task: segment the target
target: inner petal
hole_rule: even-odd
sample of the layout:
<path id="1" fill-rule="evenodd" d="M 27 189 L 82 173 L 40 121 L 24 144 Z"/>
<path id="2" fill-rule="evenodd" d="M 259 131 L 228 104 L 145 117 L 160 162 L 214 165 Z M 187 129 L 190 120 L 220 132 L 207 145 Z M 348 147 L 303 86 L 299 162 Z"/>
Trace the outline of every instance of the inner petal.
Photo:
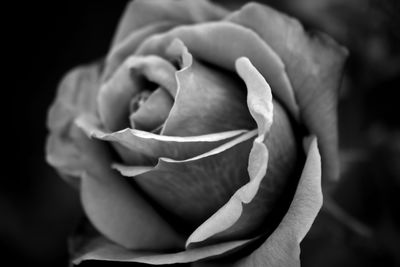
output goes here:
<path id="1" fill-rule="evenodd" d="M 273 101 L 270 87 L 264 78 L 247 58 L 238 58 L 235 65 L 238 73 L 246 83 L 248 91 L 248 103 L 250 111 L 258 125 L 258 136 L 253 143 L 248 162 L 248 169 L 249 181 L 234 193 L 229 200 L 215 213 L 193 232 L 187 240 L 187 246 L 200 245 L 221 240 L 253 235 L 258 231 L 265 230 L 262 225 L 276 204 L 292 173 L 296 152 L 295 140 L 289 119 L 283 108 L 278 103 Z M 276 163 L 280 167 L 275 167 Z"/>
<path id="2" fill-rule="evenodd" d="M 139 168 L 136 166 L 128 166 L 117 164 L 112 165 L 123 175 L 129 177 L 133 177 L 143 191 L 145 192 L 171 215 L 173 219 L 177 220 L 181 226 L 181 230 L 185 232 L 191 231 L 211 215 L 230 198 L 232 194 L 248 180 L 247 169 L 247 163 L 253 139 L 257 134 L 257 130 L 253 130 L 242 135 L 214 149 L 200 155 L 184 160 L 175 160 L 162 157 L 154 168 Z"/>
<path id="3" fill-rule="evenodd" d="M 210 22 L 193 25 L 184 25 L 173 29 L 165 33 L 154 35 L 146 39 L 137 49 L 135 54 L 140 55 L 155 54 L 165 56 L 166 49 L 174 39 L 178 38 L 182 40 L 196 58 L 206 61 L 231 71 L 234 71 L 235 60 L 240 57 L 244 56 L 250 59 L 260 71 L 263 76 L 267 79 L 276 98 L 280 100 L 296 119 L 299 117 L 299 112 L 291 83 L 286 73 L 284 64 L 281 59 L 271 47 L 252 30 L 229 22 L 222 21 L 218 22 Z"/>
<path id="4" fill-rule="evenodd" d="M 147 131 L 153 131 L 160 127 L 166 120 L 171 109 L 173 104 L 173 100 L 171 96 L 165 89 L 161 87 L 152 92 L 146 90 L 141 92 L 139 95 L 131 100 L 130 115 L 130 124 L 133 129 L 137 129 Z"/>
<path id="5" fill-rule="evenodd" d="M 176 78 L 178 86 L 174 104 L 166 121 L 161 134 L 165 135 L 180 136 L 188 136 L 199 135 L 238 129 L 252 129 L 256 128 L 256 124 L 250 114 L 246 104 L 246 94 L 245 85 L 236 74 L 211 65 L 195 61 L 184 45 L 180 40 L 176 39 L 172 43 L 170 47 L 171 53 L 180 56 L 183 64 L 182 69 L 176 73 Z"/>
<path id="6" fill-rule="evenodd" d="M 102 122 L 106 129 L 110 131 L 117 131 L 129 127 L 129 110 L 131 99 L 138 95 L 143 97 L 146 93 L 142 92 L 144 88 L 149 90 L 148 83 L 164 88 L 174 97 L 177 86 L 174 75 L 177 69 L 166 60 L 157 56 L 132 56 L 127 59 L 111 77 L 101 87 L 99 92 L 97 101 L 99 114 Z"/>

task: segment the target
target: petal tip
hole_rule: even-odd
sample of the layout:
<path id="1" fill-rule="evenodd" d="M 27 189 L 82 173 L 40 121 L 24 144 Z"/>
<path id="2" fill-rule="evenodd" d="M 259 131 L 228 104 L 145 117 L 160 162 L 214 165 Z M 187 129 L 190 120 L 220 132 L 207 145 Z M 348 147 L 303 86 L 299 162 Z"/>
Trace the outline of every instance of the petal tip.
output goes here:
<path id="1" fill-rule="evenodd" d="M 182 67 L 190 66 L 192 63 L 193 59 L 192 55 L 188 52 L 188 49 L 182 40 L 178 38 L 174 38 L 176 39 L 173 39 L 169 46 L 168 46 L 166 51 L 167 55 L 171 56 L 176 58 L 177 57 L 181 58 L 182 62 Z"/>

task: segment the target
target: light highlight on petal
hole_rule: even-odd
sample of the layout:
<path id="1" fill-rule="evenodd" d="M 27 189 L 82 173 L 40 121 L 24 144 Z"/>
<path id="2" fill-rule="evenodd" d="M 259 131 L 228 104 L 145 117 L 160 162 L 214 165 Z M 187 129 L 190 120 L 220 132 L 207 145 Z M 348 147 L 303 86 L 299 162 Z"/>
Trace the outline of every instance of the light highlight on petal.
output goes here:
<path id="1" fill-rule="evenodd" d="M 318 213 L 322 205 L 321 174 L 321 160 L 315 136 L 308 147 L 307 159 L 292 202 L 286 214 L 279 225 L 275 230 L 260 247 L 247 257 L 241 260 L 232 266 L 238 267 L 279 266 L 300 266 L 300 243 L 308 232 Z"/>
<path id="2" fill-rule="evenodd" d="M 229 198 L 241 185 L 245 183 L 247 176 L 245 163 L 250 152 L 252 141 L 257 134 L 256 129 L 241 135 L 230 141 L 203 154 L 183 160 L 175 160 L 168 158 L 160 158 L 157 164 L 154 168 L 147 168 L 140 166 L 126 166 L 119 164 L 115 164 L 112 166 L 126 176 L 134 177 L 135 182 L 139 184 L 142 189 L 163 208 L 178 218 L 181 223 L 181 228 L 187 227 L 183 230 L 191 231 L 217 210 L 222 205 L 226 202 Z"/>
<path id="3" fill-rule="evenodd" d="M 339 174 L 338 158 L 337 113 L 338 90 L 344 63 L 348 53 L 346 49 L 338 44 L 330 37 L 321 33 L 310 34 L 306 32 L 298 21 L 267 6 L 256 3 L 250 3 L 230 15 L 225 19 L 254 30 L 278 54 L 285 64 L 288 75 L 293 86 L 294 93 L 300 109 L 301 117 L 310 132 L 318 137 L 323 159 L 323 172 L 324 180 L 337 179 Z M 263 66 L 255 64 L 262 72 Z"/>
<path id="4" fill-rule="evenodd" d="M 133 129 L 126 129 L 111 133 L 106 132 L 99 127 L 100 123 L 95 117 L 82 115 L 76 120 L 76 124 L 85 131 L 88 136 L 105 141 L 109 141 L 119 145 L 127 149 L 132 161 L 136 162 L 136 165 L 153 165 L 161 157 L 165 157 L 178 160 L 190 158 L 206 152 L 248 131 L 246 130 L 237 130 L 198 136 L 184 137 L 166 136 L 155 134 L 149 132 Z"/>
<path id="5" fill-rule="evenodd" d="M 102 238 L 91 240 L 83 249 L 84 251 L 78 255 L 73 260 L 74 264 L 78 264 L 86 260 L 99 260 L 123 262 L 132 262 L 149 264 L 154 265 L 164 265 L 178 263 L 185 263 L 222 255 L 245 245 L 254 240 L 254 239 L 235 241 L 223 243 L 206 247 L 189 250 L 186 250 L 174 253 L 157 253 L 127 250 L 108 241 Z"/>
<path id="6" fill-rule="evenodd" d="M 254 67 L 247 58 L 239 58 L 236 62 L 236 66 L 238 73 L 245 82 L 248 89 L 248 104 L 250 111 L 257 123 L 258 127 L 258 136 L 254 141 L 250 154 L 248 164 L 248 172 L 250 181 L 237 190 L 227 203 L 222 207 L 193 232 L 186 242 L 186 248 L 192 243 L 200 242 L 233 226 L 240 217 L 243 209 L 243 203 L 249 203 L 255 196 L 262 180 L 266 174 L 268 162 L 268 150 L 264 142 L 265 137 L 271 127 L 273 118 L 273 112 L 272 95 L 270 87 L 262 76 Z"/>

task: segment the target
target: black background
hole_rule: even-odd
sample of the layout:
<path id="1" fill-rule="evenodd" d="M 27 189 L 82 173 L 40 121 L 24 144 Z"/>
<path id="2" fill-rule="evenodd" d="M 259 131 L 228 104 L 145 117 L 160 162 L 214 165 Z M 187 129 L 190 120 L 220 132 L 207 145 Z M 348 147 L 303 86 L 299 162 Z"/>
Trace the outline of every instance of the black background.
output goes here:
<path id="1" fill-rule="evenodd" d="M 79 205 L 76 192 L 57 176 L 56 172 L 46 164 L 44 151 L 45 139 L 47 134 L 46 123 L 47 110 L 55 95 L 58 82 L 67 71 L 75 66 L 92 61 L 104 56 L 108 49 L 109 44 L 126 1 L 67 1 L 44 2 L 33 1 L 16 4 L 4 10 L 12 15 L 5 23 L 7 33 L 5 41 L 7 48 L 2 53 L 7 59 L 5 79 L 9 81 L 3 87 L 2 106 L 4 119 L 2 124 L 3 146 L 7 148 L 6 158 L 2 165 L 7 169 L 0 181 L 0 256 L 0 266 L 68 266 L 66 235 L 72 230 L 73 224 L 79 212 Z"/>
<path id="2" fill-rule="evenodd" d="M 33 1 L 2 8 L 9 15 L 3 23 L 3 74 L 1 105 L 2 111 L 2 173 L 0 183 L 0 266 L 68 266 L 66 238 L 79 214 L 79 205 L 76 192 L 57 176 L 54 170 L 45 163 L 44 146 L 47 132 L 45 124 L 47 110 L 53 98 L 59 81 L 65 72 L 75 66 L 95 60 L 105 55 L 119 18 L 127 1 L 55 1 L 47 3 Z M 398 1 L 394 0 L 378 1 L 365 0 L 339 1 L 327 0 L 318 2 L 310 0 L 308 8 L 300 8 L 291 1 L 265 1 L 284 11 L 300 17 L 307 27 L 318 28 L 327 31 L 342 43 L 349 47 L 351 55 L 347 65 L 342 87 L 339 109 L 339 121 L 342 170 L 342 178 L 334 197 L 339 206 L 354 219 L 332 214 L 332 210 L 324 208 L 307 238 L 303 243 L 303 266 L 394 266 L 400 263 L 400 253 L 398 246 L 400 240 L 399 217 L 400 162 L 399 109 L 398 99 L 400 65 L 399 56 L 400 40 L 398 15 L 400 11 Z M 312 12 L 317 4 L 329 6 L 327 10 L 331 17 Z M 351 227 L 354 221 L 359 222 L 372 232 L 367 236 L 357 231 L 360 227 Z M 221 1 L 233 5 L 242 1 Z"/>

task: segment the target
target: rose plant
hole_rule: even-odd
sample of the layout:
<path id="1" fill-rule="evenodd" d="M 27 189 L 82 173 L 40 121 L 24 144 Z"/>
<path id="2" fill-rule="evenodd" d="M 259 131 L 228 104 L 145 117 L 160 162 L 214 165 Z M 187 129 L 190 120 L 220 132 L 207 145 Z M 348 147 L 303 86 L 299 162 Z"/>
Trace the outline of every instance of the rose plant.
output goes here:
<path id="1" fill-rule="evenodd" d="M 261 4 L 251 3 L 232 13 L 207 1 L 137 0 L 129 4 L 120 22 L 109 52 L 104 60 L 72 70 L 61 82 L 57 96 L 49 112 L 48 125 L 50 131 L 47 144 L 47 160 L 69 182 L 79 190 L 83 209 L 93 233 L 76 235 L 73 256 L 75 264 L 87 259 L 137 262 L 157 265 L 190 262 L 196 265 L 225 261 L 237 266 L 290 266 L 299 264 L 299 244 L 310 228 L 322 204 L 321 176 L 323 181 L 333 180 L 338 176 L 336 115 L 337 93 L 342 69 L 347 51 L 323 33 L 307 33 L 298 21 Z"/>

